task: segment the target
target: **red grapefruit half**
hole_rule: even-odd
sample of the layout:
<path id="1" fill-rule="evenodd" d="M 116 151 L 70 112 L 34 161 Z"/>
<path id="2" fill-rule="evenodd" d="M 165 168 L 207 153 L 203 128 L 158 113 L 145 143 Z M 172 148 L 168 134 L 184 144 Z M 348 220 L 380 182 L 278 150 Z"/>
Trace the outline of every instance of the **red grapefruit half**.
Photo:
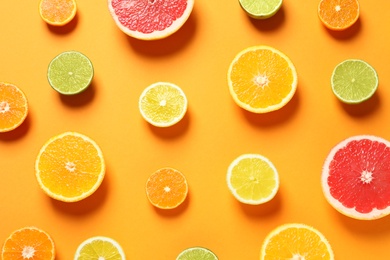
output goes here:
<path id="1" fill-rule="evenodd" d="M 337 144 L 331 151 L 325 161 L 322 172 L 322 186 L 324 194 L 328 202 L 337 210 L 344 215 L 357 219 L 368 220 L 377 219 L 390 214 L 390 142 L 380 137 L 368 135 L 360 135 L 351 137 Z"/>
<path id="2" fill-rule="evenodd" d="M 109 10 L 116 24 L 123 32 L 132 37 L 144 40 L 152 40 L 164 38 L 176 32 L 188 19 L 192 11 L 194 3 L 194 0 L 108 0 L 108 4 Z"/>

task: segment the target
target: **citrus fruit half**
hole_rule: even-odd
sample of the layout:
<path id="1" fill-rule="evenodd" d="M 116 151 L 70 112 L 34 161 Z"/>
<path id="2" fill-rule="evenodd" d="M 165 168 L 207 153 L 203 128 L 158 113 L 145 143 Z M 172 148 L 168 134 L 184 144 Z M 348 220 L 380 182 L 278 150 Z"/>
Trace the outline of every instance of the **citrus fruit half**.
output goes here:
<path id="1" fill-rule="evenodd" d="M 378 77 L 377 73 L 373 67 L 366 62 L 362 60 L 354 59 L 348 59 L 338 64 L 335 68 L 332 74 L 331 81 L 331 86 L 333 92 L 339 100 L 345 103 L 354 104 L 360 103 L 369 99 L 376 91 L 378 87 Z"/>
<path id="2" fill-rule="evenodd" d="M 66 51 L 56 56 L 50 63 L 48 69 L 47 75 L 49 83 L 51 87 L 60 93 L 66 95 L 70 95 L 79 93 L 85 90 L 91 83 L 94 75 L 94 71 L 92 63 L 87 56 L 77 51 Z"/>
<path id="3" fill-rule="evenodd" d="M 22 124 L 26 118 L 28 114 L 28 102 L 26 96 L 22 90 L 16 86 L 12 84 L 8 83 L 0 82 L 0 132 L 7 132 L 13 130 Z"/>
<path id="4" fill-rule="evenodd" d="M 142 116 L 146 121 L 155 126 L 160 127 L 168 127 L 173 125 L 179 122 L 183 118 L 186 113 L 188 105 L 187 97 L 181 88 L 176 85 L 172 83 L 166 82 L 158 82 L 151 85 L 144 90 L 141 94 L 139 100 L 139 109 Z"/>
<path id="5" fill-rule="evenodd" d="M 2 248 L 2 260 L 13 260 L 17 259 L 42 260 L 42 259 L 49 260 L 55 260 L 55 246 L 53 241 L 49 234 L 42 230 L 38 228 L 34 227 L 24 227 L 13 232 L 5 241 Z"/>
<path id="6" fill-rule="evenodd" d="M 279 186 L 279 175 L 273 163 L 267 158 L 258 154 L 243 154 L 235 159 L 230 165 L 227 172 L 227 182 L 229 190 L 231 191 L 234 197 L 242 203 L 256 205 L 270 201 L 277 193 Z"/>
<path id="7" fill-rule="evenodd" d="M 165 167 L 158 170 L 151 175 L 148 179 L 146 185 L 146 193 L 147 197 L 151 204 L 158 208 L 165 209 L 172 209 L 177 207 L 184 202 L 187 196 L 188 192 L 188 184 L 186 179 L 184 175 L 179 171 L 175 169 L 169 167 Z"/>
<path id="8" fill-rule="evenodd" d="M 324 235 L 314 228 L 304 224 L 294 223 L 282 225 L 276 228 L 267 235 L 264 241 L 261 249 L 260 258 L 262 260 L 296 259 L 311 259 L 332 260 L 335 258 L 331 247 Z"/>
<path id="9" fill-rule="evenodd" d="M 192 247 L 184 250 L 177 256 L 176 260 L 218 260 L 217 256 L 210 250 L 206 248 L 202 247 Z"/>
<path id="10" fill-rule="evenodd" d="M 95 236 L 97 237 L 92 237 L 86 240 L 79 245 L 74 256 L 74 260 L 102 260 L 106 259 L 119 260 L 126 260 L 125 255 L 123 250 L 119 243 L 113 239 L 108 237 L 102 236 Z"/>
<path id="11" fill-rule="evenodd" d="M 360 11 L 359 4 L 358 0 L 320 0 L 318 7 L 318 15 L 320 20 L 327 28 L 332 30 L 339 31 L 344 30 L 350 27 L 358 20 Z"/>
<path id="12" fill-rule="evenodd" d="M 164 38 L 172 34 L 182 27 L 189 17 L 192 11 L 194 3 L 194 0 L 134 0 L 130 1 L 126 0 L 108 0 L 108 4 L 109 10 L 116 24 L 123 32 L 132 37 L 143 40 L 152 40 Z"/>
<path id="13" fill-rule="evenodd" d="M 348 138 L 336 145 L 330 152 L 326 159 L 323 167 L 321 180 L 323 192 L 327 201 L 337 210 L 341 213 L 352 218 L 366 220 L 377 219 L 390 214 L 390 142 L 382 138 L 369 135 L 360 135 Z"/>
<path id="14" fill-rule="evenodd" d="M 283 0 L 261 0 L 263 1 L 256 0 L 239 0 L 240 5 L 247 14 L 251 17 L 257 19 L 266 19 L 271 17 L 276 14 L 279 9 L 281 8 Z"/>
<path id="15" fill-rule="evenodd" d="M 76 0 L 41 0 L 39 4 L 39 10 L 41 18 L 47 23 L 54 26 L 62 26 L 67 24 L 75 17 L 77 10 Z"/>
<path id="16" fill-rule="evenodd" d="M 254 46 L 245 49 L 238 53 L 230 65 L 227 76 L 230 93 L 237 104 L 244 109 L 256 113 L 264 113 L 273 111 L 281 108 L 289 102 L 295 93 L 297 86 L 297 74 L 294 65 L 286 55 L 272 47 L 266 46 Z"/>
<path id="17" fill-rule="evenodd" d="M 39 185 L 47 195 L 55 199 L 66 202 L 73 202 L 81 200 L 89 196 L 97 190 L 103 180 L 105 173 L 105 164 L 102 152 L 98 145 L 94 141 L 88 137 L 79 133 L 73 132 L 65 132 L 48 140 L 40 150 L 36 160 L 35 167 L 36 175 Z"/>

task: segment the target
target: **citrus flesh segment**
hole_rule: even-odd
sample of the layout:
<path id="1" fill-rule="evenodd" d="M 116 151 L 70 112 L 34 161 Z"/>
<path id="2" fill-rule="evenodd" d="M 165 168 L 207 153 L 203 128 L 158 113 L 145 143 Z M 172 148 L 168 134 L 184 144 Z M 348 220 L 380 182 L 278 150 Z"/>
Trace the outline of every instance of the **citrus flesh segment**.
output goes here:
<path id="1" fill-rule="evenodd" d="M 79 245 L 76 251 L 75 255 L 74 260 L 100 260 L 104 259 L 115 260 L 126 260 L 125 255 L 123 250 L 119 243 L 113 239 L 108 237 L 100 236 L 95 236 L 97 237 L 92 237 L 86 240 Z"/>
<path id="2" fill-rule="evenodd" d="M 54 26 L 62 26 L 67 24 L 75 17 L 77 10 L 76 0 L 41 0 L 39 6 L 39 10 L 41 18 L 47 23 Z"/>
<path id="3" fill-rule="evenodd" d="M 185 94 L 181 88 L 176 85 L 172 83 L 166 82 L 158 82 L 151 85 L 144 90 L 141 94 L 139 100 L 139 109 L 142 116 L 146 121 L 155 126 L 160 127 L 168 127 L 173 125 L 179 122 L 184 116 L 187 110 L 188 104 L 187 98 Z"/>
<path id="4" fill-rule="evenodd" d="M 0 132 L 7 132 L 13 130 L 22 124 L 26 118 L 28 114 L 28 103 L 27 98 L 23 91 L 15 85 L 8 83 L 0 82 Z"/>
<path id="5" fill-rule="evenodd" d="M 132 37 L 143 40 L 153 40 L 165 38 L 179 30 L 185 23 L 193 10 L 194 0 L 135 0 L 131 1 L 125 0 L 108 0 L 108 4 L 109 10 L 116 24 L 123 32 Z"/>
<path id="6" fill-rule="evenodd" d="M 38 228 L 34 227 L 24 227 L 13 232 L 6 240 L 3 245 L 2 250 L 2 260 L 28 259 L 31 260 L 51 260 L 55 259 L 55 246 L 53 241 L 49 234 L 42 230 Z"/>
<path id="7" fill-rule="evenodd" d="M 176 260 L 218 260 L 217 256 L 210 250 L 206 248 L 200 247 L 192 247 L 184 250 L 177 256 Z"/>
<path id="8" fill-rule="evenodd" d="M 350 27 L 358 20 L 359 16 L 360 9 L 358 0 L 320 0 L 318 7 L 318 15 L 322 23 L 328 28 L 332 30 L 339 31 L 344 30 Z"/>
<path id="9" fill-rule="evenodd" d="M 319 259 L 326 260 L 334 260 L 334 255 L 331 247 L 324 235 L 314 228 L 304 224 L 294 223 L 282 225 L 276 228 L 267 235 L 264 241 L 261 249 L 260 258 L 262 260 L 280 260 L 278 259 L 309 260 Z"/>
<path id="10" fill-rule="evenodd" d="M 179 171 L 175 169 L 169 167 L 165 167 L 158 170 L 151 175 L 148 179 L 146 185 L 146 191 L 147 197 L 151 204 L 158 208 L 165 209 L 172 209 L 177 207 L 184 202 L 187 196 L 188 192 L 188 184 L 186 179 L 184 175 Z"/>
<path id="11" fill-rule="evenodd" d="M 46 194 L 54 199 L 66 202 L 73 202 L 81 200 L 93 194 L 98 188 L 102 182 L 105 174 L 105 164 L 102 152 L 98 145 L 94 141 L 88 137 L 79 133 L 73 132 L 65 132 L 48 140 L 41 149 L 37 157 L 35 165 L 36 176 L 39 184 L 42 189 Z"/>
<path id="12" fill-rule="evenodd" d="M 92 63 L 87 56 L 77 51 L 66 51 L 56 56 L 50 63 L 48 69 L 47 75 L 49 83 L 53 89 L 62 94 L 66 95 L 70 95 L 77 94 L 85 90 L 91 83 L 94 75 L 94 71 Z"/>
<path id="13" fill-rule="evenodd" d="M 332 74 L 331 81 L 332 91 L 340 101 L 350 104 L 355 104 L 360 103 L 369 99 L 376 91 L 378 87 L 378 77 L 377 73 L 373 67 L 366 62 L 362 60 L 354 59 L 348 59 L 338 64 L 335 68 Z"/>
<path id="14" fill-rule="evenodd" d="M 330 152 L 326 159 L 323 167 L 321 180 L 323 192 L 327 201 L 338 211 L 343 214 L 352 218 L 366 220 L 377 219 L 386 216 L 390 214 L 390 142 L 380 137 L 367 135 L 361 135 L 348 138 L 336 145 Z"/>
<path id="15" fill-rule="evenodd" d="M 228 188 L 236 199 L 243 203 L 247 204 L 258 205 L 270 201 L 276 194 L 279 188 L 279 176 L 277 170 L 271 161 L 267 158 L 258 154 L 243 154 L 235 159 L 229 166 L 227 173 L 227 180 Z"/>
<path id="16" fill-rule="evenodd" d="M 280 109 L 290 101 L 296 91 L 297 85 L 297 74 L 294 66 L 291 61 L 286 55 L 272 47 L 266 46 L 253 46 L 243 50 L 237 54 L 230 65 L 228 72 L 228 80 L 229 90 L 234 100 L 241 108 L 254 113 L 265 113 Z"/>
<path id="17" fill-rule="evenodd" d="M 240 5 L 247 14 L 251 17 L 257 19 L 266 19 L 271 17 L 276 14 L 279 9 L 281 8 L 283 0 L 265 0 L 261 1 L 257 0 L 239 0 Z"/>

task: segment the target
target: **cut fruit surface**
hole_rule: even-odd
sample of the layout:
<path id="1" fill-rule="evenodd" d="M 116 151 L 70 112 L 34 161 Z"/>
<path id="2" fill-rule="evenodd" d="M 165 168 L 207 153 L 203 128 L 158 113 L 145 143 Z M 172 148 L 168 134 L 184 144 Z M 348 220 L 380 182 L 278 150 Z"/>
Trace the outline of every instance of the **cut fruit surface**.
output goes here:
<path id="1" fill-rule="evenodd" d="M 177 256 L 176 260 L 218 260 L 217 256 L 210 250 L 206 248 L 200 247 L 192 247 L 184 250 Z"/>
<path id="2" fill-rule="evenodd" d="M 194 0 L 135 0 L 131 1 L 125 0 L 108 0 L 108 4 L 109 10 L 116 24 L 123 32 L 132 37 L 143 40 L 152 40 L 164 38 L 174 33 L 183 26 L 189 17 L 192 11 L 194 3 Z"/>
<path id="3" fill-rule="evenodd" d="M 3 245 L 2 250 L 2 260 L 14 260 L 18 259 L 22 260 L 26 259 L 31 260 L 55 260 L 55 246 L 53 241 L 51 237 L 44 231 L 38 228 L 34 227 L 24 227 L 13 232 L 6 240 Z"/>
<path id="4" fill-rule="evenodd" d="M 362 135 L 348 138 L 336 145 L 331 151 L 327 157 L 323 167 L 321 180 L 323 192 L 327 201 L 337 210 L 344 215 L 357 219 L 368 220 L 380 218 L 390 214 L 390 142 L 382 138 L 368 135 Z"/>
<path id="5" fill-rule="evenodd" d="M 7 132 L 13 130 L 22 124 L 25 120 L 28 114 L 28 103 L 27 98 L 23 91 L 15 85 L 8 83 L 0 82 L 0 132 Z"/>
<path id="6" fill-rule="evenodd" d="M 290 101 L 296 91 L 297 85 L 297 74 L 294 66 L 289 58 L 284 54 L 272 47 L 266 46 L 255 46 L 245 49 L 237 54 L 230 65 L 228 72 L 228 80 L 229 90 L 235 102 L 244 109 L 254 113 L 265 113 L 280 109 Z"/>
<path id="7" fill-rule="evenodd" d="M 49 196 L 55 199 L 66 202 L 73 202 L 81 200 L 89 196 L 96 191 L 102 182 L 105 174 L 105 165 L 102 152 L 98 145 L 91 139 L 84 135 L 74 132 L 66 132 L 49 139 L 41 149 L 36 160 L 35 166 L 36 176 L 39 184 L 43 191 Z"/>
<path id="8" fill-rule="evenodd" d="M 184 175 L 179 171 L 175 169 L 169 167 L 165 167 L 158 170 L 151 175 L 148 179 L 146 185 L 146 191 L 147 197 L 151 204 L 158 208 L 165 209 L 172 209 L 177 207 L 184 202 L 187 196 L 188 192 L 188 184 L 186 179 Z"/>
<path id="9" fill-rule="evenodd" d="M 62 26 L 67 24 L 75 17 L 77 10 L 76 0 L 41 0 L 39 6 L 39 10 L 41 18 L 47 23 L 54 26 Z"/>
<path id="10" fill-rule="evenodd" d="M 188 105 L 187 97 L 181 88 L 176 85 L 172 83 L 166 82 L 158 82 L 151 85 L 144 90 L 141 94 L 139 100 L 139 109 L 142 116 L 146 121 L 155 126 L 160 127 L 168 127 L 173 125 L 179 122 L 183 118 L 186 113 Z"/>
<path id="11" fill-rule="evenodd" d="M 332 30 L 339 31 L 344 30 L 350 27 L 358 20 L 359 16 L 360 9 L 358 0 L 320 0 L 318 7 L 318 15 L 322 23 L 328 28 Z"/>
<path id="12" fill-rule="evenodd" d="M 94 75 L 94 71 L 92 63 L 85 55 L 77 51 L 66 51 L 56 56 L 50 63 L 48 69 L 47 75 L 49 83 L 53 89 L 62 94 L 66 95 L 70 95 L 77 94 L 85 90 L 91 83 Z"/>
<path id="13" fill-rule="evenodd" d="M 331 247 L 324 235 L 314 228 L 304 224 L 290 223 L 292 224 L 285 224 L 278 227 L 268 234 L 263 243 L 260 254 L 260 260 L 278 260 L 282 259 L 303 260 L 317 259 L 326 260 L 334 260 L 334 255 Z"/>
<path id="14" fill-rule="evenodd" d="M 261 0 L 263 1 L 256 0 L 239 0 L 240 5 L 247 14 L 251 17 L 257 19 L 266 19 L 271 17 L 276 14 L 279 9 L 281 8 L 283 0 Z"/>
<path id="15" fill-rule="evenodd" d="M 263 156 L 258 154 L 243 154 L 234 160 L 230 165 L 227 172 L 227 181 L 228 187 L 236 199 L 243 203 L 247 204 L 258 205 L 270 201 L 276 194 L 279 188 L 279 176 L 277 170 L 270 160 Z"/>
<path id="16" fill-rule="evenodd" d="M 354 59 L 348 59 L 338 64 L 335 68 L 332 74 L 331 81 L 332 91 L 340 101 L 350 104 L 355 104 L 360 103 L 367 100 L 373 96 L 377 89 L 379 83 L 378 76 L 374 68 L 366 62 L 362 60 Z"/>
<path id="17" fill-rule="evenodd" d="M 86 240 L 80 244 L 76 251 L 75 255 L 74 260 L 106 260 L 104 259 L 111 260 L 126 260 L 125 255 L 123 250 L 119 243 L 113 239 L 108 237 L 100 236 L 95 236 L 97 237 L 92 237 Z"/>

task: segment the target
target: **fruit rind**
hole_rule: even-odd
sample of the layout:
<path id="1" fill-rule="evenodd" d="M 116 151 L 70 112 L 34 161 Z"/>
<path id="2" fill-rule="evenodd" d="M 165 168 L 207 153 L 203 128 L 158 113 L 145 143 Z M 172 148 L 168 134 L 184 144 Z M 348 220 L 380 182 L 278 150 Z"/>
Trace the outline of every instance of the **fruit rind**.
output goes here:
<path id="1" fill-rule="evenodd" d="M 119 243 L 113 239 L 109 237 L 103 236 L 95 236 L 87 239 L 80 244 L 77 249 L 74 258 L 74 260 L 78 260 L 80 256 L 80 253 L 84 246 L 94 241 L 98 240 L 111 243 L 112 244 L 116 247 L 123 260 L 125 260 L 126 259 L 125 254 L 123 249 Z"/>
<path id="2" fill-rule="evenodd" d="M 322 189 L 325 198 L 328 203 L 335 209 L 340 213 L 351 218 L 362 220 L 372 220 L 381 218 L 390 215 L 390 206 L 382 210 L 379 210 L 375 208 L 369 213 L 362 213 L 357 211 L 353 208 L 349 208 L 345 207 L 342 203 L 333 197 L 330 193 L 330 188 L 327 181 L 328 177 L 330 176 L 328 171 L 330 163 L 331 163 L 336 153 L 342 148 L 352 141 L 368 139 L 368 140 L 375 141 L 386 144 L 387 147 L 390 147 L 390 142 L 380 137 L 372 135 L 359 135 L 357 136 L 353 136 L 343 140 L 333 147 L 325 160 L 322 171 L 321 179 Z"/>
<path id="3" fill-rule="evenodd" d="M 292 228 L 307 229 L 313 232 L 319 236 L 326 246 L 330 255 L 330 256 L 329 260 L 334 260 L 334 254 L 332 249 L 328 241 L 323 234 L 313 227 L 305 224 L 299 223 L 287 223 L 279 226 L 272 230 L 265 238 L 261 248 L 260 255 L 260 260 L 265 260 L 267 246 L 272 237 L 287 229 Z"/>
<path id="4" fill-rule="evenodd" d="M 270 46 L 264 45 L 260 45 L 256 46 L 252 46 L 242 50 L 237 54 L 231 63 L 229 67 L 227 75 L 228 77 L 228 81 L 229 91 L 233 99 L 238 106 L 250 112 L 255 113 L 266 113 L 278 110 L 285 106 L 293 97 L 296 91 L 298 83 L 298 77 L 297 72 L 294 65 L 288 56 L 283 53 L 275 48 Z M 258 50 L 267 50 L 277 54 L 283 58 L 287 63 L 291 69 L 293 80 L 291 84 L 291 91 L 283 99 L 280 103 L 264 108 L 255 108 L 241 101 L 238 97 L 234 90 L 234 84 L 230 77 L 231 73 L 234 68 L 235 64 L 240 58 L 244 54 L 248 52 L 255 51 Z"/>
<path id="5" fill-rule="evenodd" d="M 251 12 L 246 5 L 246 1 L 247 2 L 249 1 L 239 0 L 239 3 L 241 7 L 246 13 L 246 14 L 252 18 L 261 20 L 270 18 L 276 14 L 280 9 L 282 5 L 283 1 L 284 0 L 279 0 L 278 4 L 275 6 L 273 10 L 267 13 L 263 12 L 257 12 L 259 13 Z M 255 1 L 257 0 L 252 0 Z"/>
<path id="6" fill-rule="evenodd" d="M 110 13 L 112 17 L 119 29 L 127 35 L 136 39 L 148 41 L 155 40 L 163 39 L 173 34 L 181 28 L 186 22 L 190 16 L 192 12 L 194 4 L 194 0 L 187 0 L 187 7 L 185 11 L 182 16 L 175 20 L 170 26 L 166 28 L 162 31 L 155 31 L 151 33 L 147 34 L 129 29 L 123 25 L 119 20 L 118 16 L 116 15 L 115 10 L 112 6 L 112 0 L 108 0 L 108 8 Z"/>
<path id="7" fill-rule="evenodd" d="M 262 155 L 258 154 L 243 154 L 238 157 L 232 161 L 228 168 L 226 178 L 228 187 L 231 192 L 236 199 L 242 203 L 252 205 L 259 205 L 268 202 L 273 199 L 276 195 L 278 191 L 279 187 L 279 175 L 277 170 L 273 163 L 266 157 Z M 269 167 L 273 170 L 274 174 L 275 186 L 272 192 L 268 197 L 260 199 L 261 200 L 254 200 L 250 199 L 250 200 L 242 198 L 237 192 L 235 187 L 232 186 L 230 179 L 231 179 L 233 170 L 236 165 L 243 159 L 247 159 L 248 158 L 254 158 L 259 159 L 267 163 Z"/>
<path id="8" fill-rule="evenodd" d="M 341 101 L 347 104 L 358 104 L 363 102 L 371 98 L 375 93 L 377 89 L 379 84 L 379 80 L 378 75 L 375 69 L 368 63 L 363 60 L 357 59 L 347 59 L 338 64 L 334 69 L 332 73 L 331 80 L 331 84 L 332 90 L 336 97 Z M 339 68 L 347 63 L 360 63 L 364 64 L 372 71 L 374 76 L 375 76 L 376 82 L 375 86 L 369 94 L 365 97 L 357 100 L 353 100 L 347 99 L 343 97 L 337 92 L 336 87 L 334 81 L 338 68 Z"/>
<path id="9" fill-rule="evenodd" d="M 106 168 L 102 151 L 95 141 L 88 137 L 84 135 L 77 132 L 65 132 L 55 136 L 51 138 L 43 145 L 38 154 L 37 158 L 35 162 L 35 170 L 36 178 L 38 182 L 40 188 L 50 197 L 57 200 L 65 202 L 76 202 L 84 199 L 88 197 L 94 193 L 100 186 L 104 179 L 105 173 Z M 101 171 L 97 180 L 95 184 L 91 189 L 76 197 L 68 197 L 58 194 L 53 193 L 51 190 L 44 185 L 40 176 L 40 170 L 39 168 L 40 158 L 45 151 L 46 148 L 54 141 L 62 138 L 66 136 L 75 136 L 83 139 L 90 143 L 94 146 L 101 161 Z"/>

